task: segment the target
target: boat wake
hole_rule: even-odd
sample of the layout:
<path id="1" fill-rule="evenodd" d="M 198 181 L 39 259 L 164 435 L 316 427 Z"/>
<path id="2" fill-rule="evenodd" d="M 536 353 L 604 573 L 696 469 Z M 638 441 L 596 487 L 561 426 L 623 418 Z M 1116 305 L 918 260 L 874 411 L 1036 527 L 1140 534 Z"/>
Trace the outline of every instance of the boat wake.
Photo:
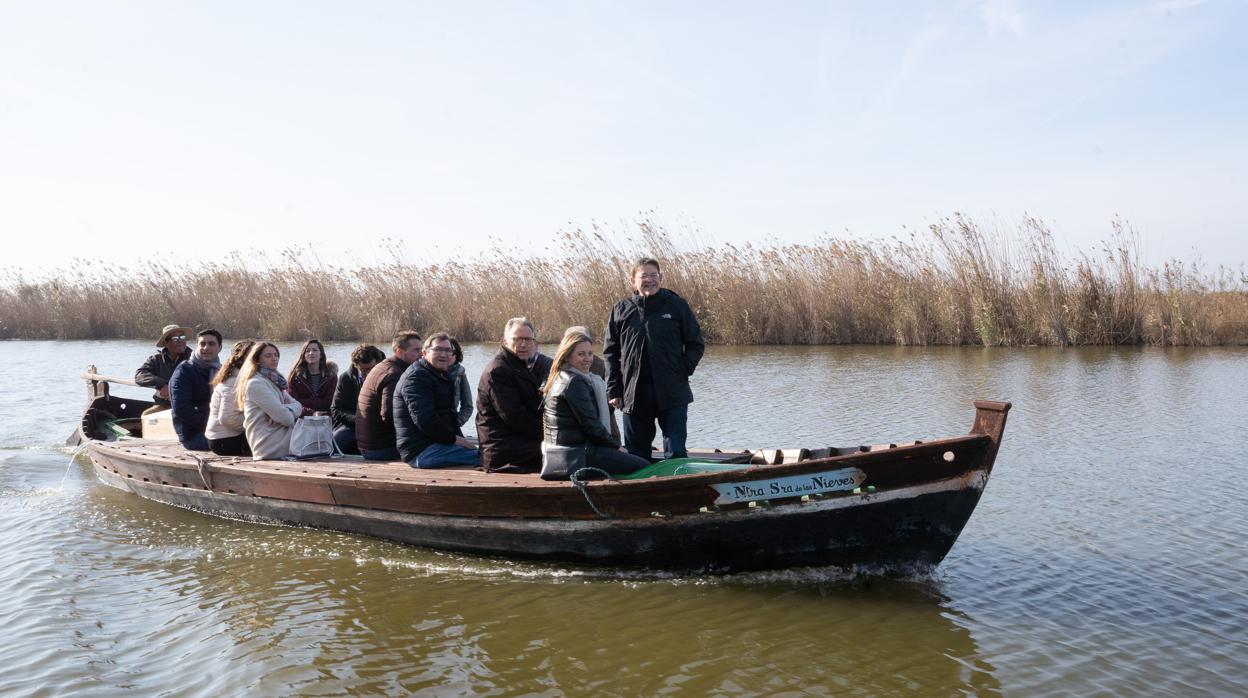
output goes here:
<path id="1" fill-rule="evenodd" d="M 438 551 L 429 551 L 426 559 L 404 559 L 392 557 L 369 558 L 356 557 L 356 565 L 380 564 L 388 568 L 420 572 L 431 576 L 458 575 L 498 579 L 544 580 L 553 582 L 620 583 L 631 586 L 640 586 L 656 584 L 674 586 L 792 586 L 796 587 L 827 586 L 855 587 L 881 580 L 896 583 L 935 584 L 938 580 L 936 569 L 929 565 L 870 565 L 806 567 L 713 575 L 660 570 L 613 567 L 582 567 L 539 562 L 511 561 L 489 558 L 476 558 Z"/>

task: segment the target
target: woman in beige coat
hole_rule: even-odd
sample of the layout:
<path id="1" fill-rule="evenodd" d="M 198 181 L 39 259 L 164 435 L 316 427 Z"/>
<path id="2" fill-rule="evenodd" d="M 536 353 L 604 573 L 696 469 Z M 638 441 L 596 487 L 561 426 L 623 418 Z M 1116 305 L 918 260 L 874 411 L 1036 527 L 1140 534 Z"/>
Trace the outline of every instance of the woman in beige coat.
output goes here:
<path id="1" fill-rule="evenodd" d="M 287 380 L 277 370 L 280 354 L 277 346 L 268 342 L 257 342 L 252 348 L 239 375 L 238 384 L 243 387 L 238 391 L 239 406 L 243 409 L 245 434 L 255 460 L 283 458 L 289 454 L 290 438 L 293 425 L 303 411 L 302 405 L 287 393 Z"/>

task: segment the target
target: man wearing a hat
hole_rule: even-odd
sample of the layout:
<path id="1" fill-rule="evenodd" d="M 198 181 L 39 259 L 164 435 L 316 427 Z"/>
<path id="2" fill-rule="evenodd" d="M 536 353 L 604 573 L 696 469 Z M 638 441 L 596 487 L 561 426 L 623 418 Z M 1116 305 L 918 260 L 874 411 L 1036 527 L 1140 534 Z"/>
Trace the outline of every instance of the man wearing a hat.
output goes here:
<path id="1" fill-rule="evenodd" d="M 156 404 L 150 411 L 169 409 L 170 405 L 168 384 L 175 367 L 181 362 L 189 359 L 193 352 L 187 345 L 187 338 L 193 334 L 191 328 L 172 324 L 164 327 L 155 346 L 161 350 L 150 356 L 136 372 L 135 381 L 139 386 L 155 388 L 153 399 Z"/>

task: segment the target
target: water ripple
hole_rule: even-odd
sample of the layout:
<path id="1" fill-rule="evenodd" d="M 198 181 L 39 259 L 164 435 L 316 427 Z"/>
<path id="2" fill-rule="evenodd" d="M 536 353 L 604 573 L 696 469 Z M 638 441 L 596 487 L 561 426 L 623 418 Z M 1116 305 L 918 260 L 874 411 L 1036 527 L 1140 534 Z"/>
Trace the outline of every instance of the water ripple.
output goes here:
<path id="1" fill-rule="evenodd" d="M 47 409 L 0 418 L 0 628 L 0 695 L 499 694 L 1086 695 L 1239 695 L 1248 672 L 1248 563 L 1240 552 L 1248 527 L 1248 468 L 1242 459 L 1242 435 L 1248 431 L 1246 351 L 887 348 L 713 348 L 696 376 L 690 440 L 710 445 L 847 445 L 965 433 L 973 397 L 1003 397 L 1016 402 L 998 464 L 980 506 L 944 564 L 935 572 L 885 577 L 870 569 L 817 568 L 709 577 L 508 561 L 426 551 L 343 534 L 218 519 L 155 504 L 99 484 L 83 460 L 71 462 L 57 435 L 72 431 L 83 393 L 77 380 L 16 381 L 39 394 L 15 396 L 13 404 L 47 404 Z M 108 373 L 125 373 L 148 349 L 139 343 L 90 343 L 91 361 Z M 0 343 L 0 365 L 15 366 L 14 353 L 74 349 L 75 344 Z M 473 346 L 465 363 L 474 377 L 490 350 Z M 329 345 L 336 357 L 351 347 Z"/>

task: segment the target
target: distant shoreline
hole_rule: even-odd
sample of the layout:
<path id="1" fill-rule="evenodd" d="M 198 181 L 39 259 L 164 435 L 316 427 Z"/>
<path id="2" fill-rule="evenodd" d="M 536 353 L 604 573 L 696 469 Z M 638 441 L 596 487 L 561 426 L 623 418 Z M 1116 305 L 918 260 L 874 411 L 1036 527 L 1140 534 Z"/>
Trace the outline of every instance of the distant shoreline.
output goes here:
<path id="1" fill-rule="evenodd" d="M 830 238 L 811 245 L 715 246 L 685 252 L 663 229 L 643 223 L 639 238 L 615 243 L 595 232 L 576 231 L 562 240 L 567 257 L 514 259 L 501 249 L 483 260 L 427 265 L 397 263 L 363 268 L 312 266 L 296 261 L 271 270 L 251 270 L 237 257 L 170 268 L 158 265 L 142 276 L 106 274 L 82 264 L 54 278 L 27 281 L 10 272 L 0 280 L 0 339 L 145 339 L 173 321 L 198 328 L 215 327 L 228 336 L 294 341 L 315 337 L 325 341 L 377 340 L 407 327 L 423 332 L 448 331 L 464 341 L 496 341 L 507 318 L 526 314 L 550 342 L 571 325 L 586 325 L 599 333 L 612 305 L 631 291 L 627 279 L 631 259 L 644 252 L 663 262 L 664 284 L 690 301 L 711 344 L 1072 346 L 1091 345 L 1215 346 L 1248 344 L 1248 273 L 1173 261 L 1154 269 L 1141 265 L 1134 237 L 1120 226 L 1098 256 L 1060 257 L 1044 224 L 1030 219 L 1010 241 L 987 235 L 968 219 L 955 216 L 906 241 L 856 242 Z"/>

